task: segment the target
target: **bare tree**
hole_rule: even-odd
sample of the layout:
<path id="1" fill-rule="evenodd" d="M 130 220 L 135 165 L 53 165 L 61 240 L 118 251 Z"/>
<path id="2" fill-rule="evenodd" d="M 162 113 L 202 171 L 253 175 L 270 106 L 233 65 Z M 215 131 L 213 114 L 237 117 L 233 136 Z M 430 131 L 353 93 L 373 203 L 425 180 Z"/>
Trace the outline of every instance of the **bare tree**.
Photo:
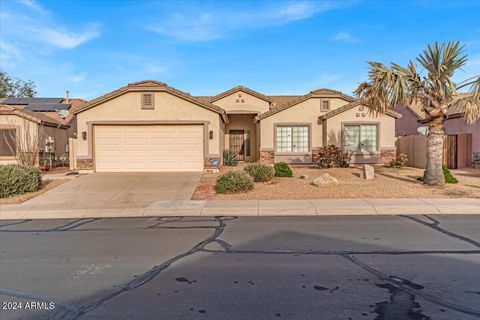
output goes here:
<path id="1" fill-rule="evenodd" d="M 7 139 L 7 143 L 19 164 L 27 166 L 34 166 L 38 165 L 41 146 L 45 138 L 43 127 L 43 123 L 36 123 L 23 118 L 21 123 L 10 121 L 7 117 L 7 122 L 11 128 L 18 128 L 15 130 L 9 130 L 9 139 Z"/>

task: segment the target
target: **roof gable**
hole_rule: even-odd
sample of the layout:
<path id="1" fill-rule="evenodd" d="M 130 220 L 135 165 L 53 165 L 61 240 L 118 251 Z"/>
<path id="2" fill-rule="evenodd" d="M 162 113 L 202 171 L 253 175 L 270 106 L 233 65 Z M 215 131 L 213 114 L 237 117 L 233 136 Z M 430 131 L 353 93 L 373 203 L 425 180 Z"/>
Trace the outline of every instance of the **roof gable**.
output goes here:
<path id="1" fill-rule="evenodd" d="M 210 102 L 214 102 L 226 97 L 232 94 L 234 94 L 240 91 L 244 92 L 260 99 L 270 103 L 272 101 L 269 97 L 262 94 L 256 91 L 242 85 L 239 85 L 221 93 L 211 98 Z"/>
<path id="2" fill-rule="evenodd" d="M 338 115 L 351 109 L 362 104 L 358 101 L 353 101 L 343 106 L 333 110 L 323 115 L 318 118 L 320 121 L 328 119 Z M 387 115 L 396 118 L 401 118 L 401 114 L 392 110 L 388 110 L 384 113 Z"/>
<path id="3" fill-rule="evenodd" d="M 48 126 L 67 128 L 69 126 L 62 122 L 52 118 L 45 114 L 40 112 L 35 112 L 24 109 L 17 108 L 6 105 L 0 105 L 0 115 L 14 115 L 35 123 Z"/>
<path id="4" fill-rule="evenodd" d="M 228 122 L 228 117 L 225 110 L 208 102 L 203 101 L 187 93 L 169 86 L 165 83 L 153 80 L 146 80 L 132 83 L 92 100 L 83 105 L 83 106 L 74 112 L 75 115 L 89 109 L 97 106 L 107 101 L 115 98 L 129 92 L 153 91 L 158 92 L 166 92 L 212 111 L 221 115 L 224 122 Z"/>
<path id="5" fill-rule="evenodd" d="M 342 92 L 329 89 L 318 89 L 312 91 L 305 95 L 294 98 L 281 105 L 272 108 L 268 111 L 261 114 L 255 118 L 255 121 L 259 121 L 270 116 L 292 107 L 311 98 L 339 98 L 350 102 L 354 101 L 354 98 L 344 94 Z"/>

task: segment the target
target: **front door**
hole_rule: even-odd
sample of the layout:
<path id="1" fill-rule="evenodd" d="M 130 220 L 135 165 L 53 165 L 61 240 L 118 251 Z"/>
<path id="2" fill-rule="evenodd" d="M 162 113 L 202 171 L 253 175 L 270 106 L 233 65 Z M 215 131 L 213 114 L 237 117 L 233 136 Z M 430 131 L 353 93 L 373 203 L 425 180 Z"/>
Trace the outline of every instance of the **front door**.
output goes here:
<path id="1" fill-rule="evenodd" d="M 245 160 L 245 152 L 244 130 L 230 130 L 229 133 L 229 149 L 233 151 L 236 155 L 238 160 L 243 161 Z"/>

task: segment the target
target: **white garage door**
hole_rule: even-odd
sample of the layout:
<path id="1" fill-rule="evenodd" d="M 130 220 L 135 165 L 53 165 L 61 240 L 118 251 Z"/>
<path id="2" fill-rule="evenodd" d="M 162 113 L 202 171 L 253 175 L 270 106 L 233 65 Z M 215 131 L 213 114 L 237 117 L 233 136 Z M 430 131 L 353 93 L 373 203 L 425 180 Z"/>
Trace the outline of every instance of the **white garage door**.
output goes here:
<path id="1" fill-rule="evenodd" d="M 203 171 L 203 125 L 96 125 L 94 129 L 95 141 L 94 140 L 96 172 L 148 172 L 171 171 Z"/>

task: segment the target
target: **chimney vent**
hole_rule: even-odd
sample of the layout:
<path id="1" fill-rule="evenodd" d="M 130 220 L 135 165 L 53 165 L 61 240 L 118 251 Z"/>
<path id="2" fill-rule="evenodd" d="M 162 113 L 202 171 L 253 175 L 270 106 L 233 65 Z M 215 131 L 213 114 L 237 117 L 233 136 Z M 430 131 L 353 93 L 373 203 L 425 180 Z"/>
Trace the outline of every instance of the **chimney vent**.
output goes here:
<path id="1" fill-rule="evenodd" d="M 65 102 L 68 103 L 69 103 L 69 90 L 66 90 L 65 95 Z"/>

